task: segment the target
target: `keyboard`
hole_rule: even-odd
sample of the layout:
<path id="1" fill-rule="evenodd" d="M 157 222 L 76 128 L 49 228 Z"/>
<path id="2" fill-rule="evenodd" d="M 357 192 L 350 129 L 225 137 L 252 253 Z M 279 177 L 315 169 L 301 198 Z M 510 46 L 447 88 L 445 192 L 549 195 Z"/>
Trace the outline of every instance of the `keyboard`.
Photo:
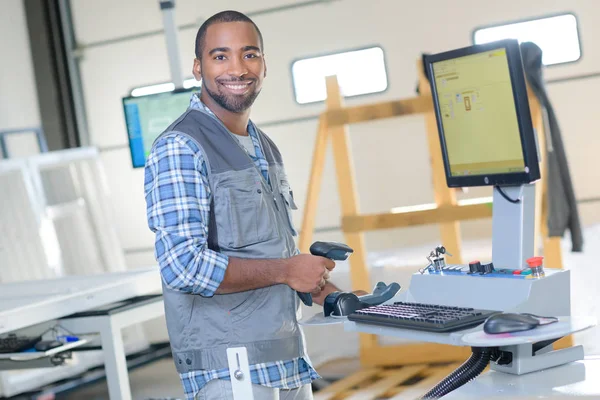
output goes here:
<path id="1" fill-rule="evenodd" d="M 41 337 L 36 337 L 18 336 L 14 334 L 10 334 L 6 337 L 0 338 L 0 353 L 14 353 L 23 351 L 28 349 L 33 348 L 36 343 L 41 340 Z"/>
<path id="2" fill-rule="evenodd" d="M 474 327 L 485 321 L 491 315 L 498 313 L 498 311 L 484 310 L 470 308 L 403 302 L 398 302 L 391 304 L 374 306 L 358 310 L 348 316 L 349 320 L 361 323 L 432 332 L 452 332 Z"/>

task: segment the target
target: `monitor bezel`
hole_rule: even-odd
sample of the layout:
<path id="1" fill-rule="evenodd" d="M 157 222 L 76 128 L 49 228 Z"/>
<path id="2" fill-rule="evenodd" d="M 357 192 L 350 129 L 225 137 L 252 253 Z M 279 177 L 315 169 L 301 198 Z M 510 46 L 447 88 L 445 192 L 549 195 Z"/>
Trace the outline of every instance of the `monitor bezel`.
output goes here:
<path id="1" fill-rule="evenodd" d="M 437 124 L 447 183 L 448 187 L 495 186 L 515 186 L 534 182 L 540 178 L 537 143 L 531 117 L 526 83 L 522 64 L 522 60 L 519 43 L 515 38 L 466 47 L 436 54 L 424 56 L 424 63 L 429 79 Z M 496 174 L 478 175 L 452 176 L 445 138 L 436 84 L 433 73 L 433 63 L 503 48 L 506 51 L 513 92 L 513 96 L 526 171 L 522 172 Z"/>
<path id="2" fill-rule="evenodd" d="M 133 169 L 144 168 L 146 164 L 142 165 L 136 165 L 134 162 L 134 157 L 129 129 L 129 124 L 128 117 L 125 106 L 127 100 L 138 99 L 142 98 L 151 97 L 167 96 L 184 93 L 189 93 L 190 97 L 193 92 L 197 92 L 201 89 L 197 86 L 193 86 L 189 88 L 181 88 L 170 91 L 157 93 L 153 93 L 140 96 L 133 96 L 129 95 L 121 98 L 122 110 L 124 115 L 125 123 L 125 130 L 127 137 L 129 151 L 131 163 Z"/>

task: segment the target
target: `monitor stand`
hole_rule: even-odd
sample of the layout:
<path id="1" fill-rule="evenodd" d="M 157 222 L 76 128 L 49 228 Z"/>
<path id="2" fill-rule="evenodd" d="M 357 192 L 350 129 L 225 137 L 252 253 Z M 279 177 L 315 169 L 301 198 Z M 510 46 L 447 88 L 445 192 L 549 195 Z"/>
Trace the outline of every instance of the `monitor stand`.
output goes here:
<path id="1" fill-rule="evenodd" d="M 527 267 L 526 260 L 534 256 L 535 230 L 535 184 L 525 184 L 518 186 L 506 186 L 494 187 L 493 199 L 492 234 L 492 261 L 496 269 L 522 269 Z M 503 196 L 500 190 L 511 200 L 519 200 L 515 204 Z"/>

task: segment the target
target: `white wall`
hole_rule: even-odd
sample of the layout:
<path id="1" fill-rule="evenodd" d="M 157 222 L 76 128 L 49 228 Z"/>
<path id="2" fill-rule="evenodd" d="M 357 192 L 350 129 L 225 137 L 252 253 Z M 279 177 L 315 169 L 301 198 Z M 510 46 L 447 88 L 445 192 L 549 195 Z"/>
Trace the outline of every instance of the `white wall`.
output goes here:
<path id="1" fill-rule="evenodd" d="M 25 16 L 22 0 L 3 0 L 0 15 L 0 130 L 17 129 L 39 126 L 41 121 L 39 111 L 32 60 Z M 31 154 L 37 150 L 34 134 L 26 134 L 8 138 L 7 143 L 11 156 L 22 156 Z"/>
<path id="2" fill-rule="evenodd" d="M 253 118 L 257 123 L 316 114 L 322 110 L 322 104 L 300 106 L 294 102 L 290 73 L 291 60 L 301 57 L 376 44 L 385 48 L 390 87 L 385 93 L 348 100 L 346 104 L 363 104 L 382 100 L 414 96 L 416 81 L 416 61 L 423 52 L 434 52 L 470 45 L 472 29 L 477 26 L 567 11 L 575 12 L 579 20 L 584 57 L 577 63 L 549 68 L 545 73 L 548 78 L 564 77 L 600 71 L 600 48 L 593 41 L 600 36 L 600 3 L 595 0 L 507 0 L 500 2 L 469 0 L 422 2 L 399 0 L 344 0 L 331 3 L 254 17 L 264 36 L 269 75 L 253 111 Z M 118 228 L 122 242 L 127 249 L 152 248 L 154 238 L 147 228 L 143 195 L 143 171 L 131 169 L 121 100 L 132 87 L 170 80 L 164 36 L 154 36 L 85 48 L 89 44 L 162 28 L 161 16 L 156 1 L 140 0 L 106 0 L 99 2 L 72 0 L 77 41 L 84 47 L 81 69 L 92 143 L 102 148 L 121 146 L 117 150 L 104 151 L 103 155 L 114 197 Z M 392 207 L 430 202 L 433 198 L 423 122 L 418 116 L 353 126 L 351 135 L 362 212 L 381 212 Z M 561 123 L 577 196 L 581 198 L 599 196 L 600 168 L 590 168 L 600 147 L 600 139 L 594 130 L 600 78 L 552 85 L 549 90 Z M 278 144 L 283 154 L 299 205 L 304 205 L 316 128 L 316 120 L 273 127 L 266 131 Z M 177 0 L 177 24 L 195 23 L 222 9 L 236 9 L 246 12 L 288 3 L 282 0 L 200 2 L 196 0 Z M 438 231 L 434 226 L 368 233 L 367 237 L 369 251 L 438 241 Z M 331 154 L 329 154 L 319 207 L 317 227 L 339 226 L 339 204 Z M 195 30 L 188 29 L 179 33 L 183 73 L 189 77 L 193 58 Z M 469 238 L 491 234 L 490 220 L 463 223 L 464 236 Z M 580 205 L 584 224 L 600 223 L 599 204 Z M 131 266 L 154 263 L 151 251 L 129 254 L 128 260 Z M 315 236 L 322 239 L 344 240 L 339 232 Z M 488 194 L 489 188 L 470 190 L 469 196 Z M 301 209 L 296 215 L 296 225 L 302 223 Z"/>

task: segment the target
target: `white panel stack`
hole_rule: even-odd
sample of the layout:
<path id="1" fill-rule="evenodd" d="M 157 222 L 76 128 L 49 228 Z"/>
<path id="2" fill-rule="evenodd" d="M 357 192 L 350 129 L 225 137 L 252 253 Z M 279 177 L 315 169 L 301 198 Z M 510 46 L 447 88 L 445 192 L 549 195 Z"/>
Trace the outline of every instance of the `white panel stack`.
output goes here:
<path id="1" fill-rule="evenodd" d="M 33 157 L 28 160 L 29 169 L 48 216 L 54 223 L 60 245 L 63 261 L 63 271 L 67 275 L 122 271 L 126 269 L 124 255 L 114 226 L 105 175 L 96 150 L 91 148 L 84 148 L 48 153 Z"/>
<path id="2" fill-rule="evenodd" d="M 49 220 L 44 217 L 34 191 L 24 161 L 5 160 L 0 163 L 0 283 L 5 283 L 24 280 L 52 278 L 56 276 L 60 267 L 60 256 L 57 252 L 57 240 Z"/>

